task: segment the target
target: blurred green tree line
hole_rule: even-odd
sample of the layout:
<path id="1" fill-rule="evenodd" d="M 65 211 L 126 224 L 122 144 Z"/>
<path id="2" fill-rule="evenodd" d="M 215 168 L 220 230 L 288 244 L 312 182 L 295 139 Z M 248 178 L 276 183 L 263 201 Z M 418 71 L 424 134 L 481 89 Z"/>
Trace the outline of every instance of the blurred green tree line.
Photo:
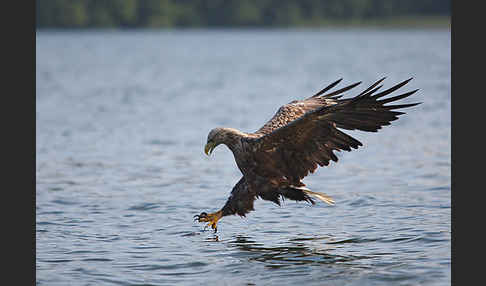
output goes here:
<path id="1" fill-rule="evenodd" d="M 198 27 L 285 26 L 318 26 L 333 23 L 357 23 L 372 22 L 378 19 L 386 19 L 410 17 L 443 16 L 451 16 L 451 0 L 446 0 L 36 0 L 36 28 L 81 28 L 96 27 L 100 28 L 183 27 Z"/>

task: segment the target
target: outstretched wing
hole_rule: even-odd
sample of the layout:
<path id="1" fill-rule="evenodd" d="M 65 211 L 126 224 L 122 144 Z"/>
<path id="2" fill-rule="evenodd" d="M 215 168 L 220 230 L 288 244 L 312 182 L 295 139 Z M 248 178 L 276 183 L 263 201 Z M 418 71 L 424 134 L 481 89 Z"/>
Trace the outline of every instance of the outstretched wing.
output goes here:
<path id="1" fill-rule="evenodd" d="M 381 99 L 383 96 L 387 95 L 408 83 L 411 79 L 402 82 L 380 93 L 376 93 L 381 86 L 377 86 L 385 79 L 381 79 L 355 97 L 348 99 L 338 99 L 338 91 L 330 94 L 319 97 L 323 92 L 318 93 L 305 101 L 317 99 L 328 100 L 328 103 L 306 112 L 302 115 L 296 117 L 285 124 L 281 124 L 276 129 L 264 128 L 262 137 L 251 139 L 255 147 L 254 159 L 259 162 L 255 165 L 264 173 L 266 169 L 278 170 L 279 174 L 292 182 L 297 183 L 309 173 L 314 171 L 319 166 L 328 165 L 330 160 L 337 162 L 338 160 L 333 151 L 357 149 L 362 143 L 336 128 L 375 132 L 383 126 L 388 125 L 404 112 L 394 110 L 413 106 L 420 103 L 393 105 L 384 105 L 409 96 L 418 90 L 415 90 L 389 98 Z"/>
<path id="2" fill-rule="evenodd" d="M 332 88 L 343 80 L 339 79 L 312 96 L 304 100 L 298 101 L 296 100 L 282 106 L 279 109 L 271 119 L 257 131 L 254 133 L 260 135 L 267 134 L 280 127 L 284 126 L 308 112 L 322 107 L 331 105 L 336 103 L 336 99 L 340 98 L 342 93 L 351 89 L 360 84 L 361 82 L 355 83 L 328 94 L 321 95 Z"/>

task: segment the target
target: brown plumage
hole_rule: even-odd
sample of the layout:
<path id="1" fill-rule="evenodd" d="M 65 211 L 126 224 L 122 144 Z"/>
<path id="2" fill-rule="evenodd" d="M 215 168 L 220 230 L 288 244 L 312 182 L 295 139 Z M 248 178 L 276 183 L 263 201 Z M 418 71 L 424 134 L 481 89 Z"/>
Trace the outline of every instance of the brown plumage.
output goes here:
<path id="1" fill-rule="evenodd" d="M 357 149 L 362 143 L 338 129 L 375 132 L 383 126 L 388 125 L 404 113 L 394 110 L 414 106 L 420 103 L 392 105 L 384 105 L 410 96 L 418 90 L 414 90 L 392 97 L 382 98 L 408 83 L 411 79 L 406 80 L 384 91 L 376 93 L 382 86 L 383 77 L 355 97 L 340 100 L 344 93 L 362 83 L 356 83 L 326 94 L 343 79 L 336 81 L 312 96 L 300 101 L 296 100 L 282 106 L 270 120 L 254 133 L 247 133 L 231 128 L 216 128 L 210 131 L 205 148 L 205 153 L 209 155 L 217 145 L 224 144 L 233 152 L 237 165 L 243 176 L 234 187 L 225 205 L 217 212 L 208 214 L 204 212 L 194 217 L 200 222 L 207 222 L 215 231 L 218 220 L 223 216 L 236 214 L 243 216 L 254 209 L 253 202 L 257 197 L 274 202 L 279 205 L 282 197 L 297 201 L 306 201 L 314 204 L 314 197 L 330 204 L 335 202 L 327 194 L 309 191 L 301 180 L 310 173 L 314 172 L 318 166 L 327 166 L 330 161 L 339 161 L 333 151 Z"/>

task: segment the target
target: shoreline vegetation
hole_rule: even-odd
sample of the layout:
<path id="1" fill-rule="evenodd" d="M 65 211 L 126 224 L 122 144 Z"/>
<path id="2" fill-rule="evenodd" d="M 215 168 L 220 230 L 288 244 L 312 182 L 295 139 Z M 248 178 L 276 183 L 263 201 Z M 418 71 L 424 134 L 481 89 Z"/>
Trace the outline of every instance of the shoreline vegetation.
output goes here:
<path id="1" fill-rule="evenodd" d="M 71 31 L 80 30 L 118 30 L 122 31 L 143 30 L 215 30 L 279 30 L 286 29 L 290 30 L 311 29 L 347 28 L 352 29 L 368 29 L 372 28 L 399 29 L 449 29 L 451 28 L 451 19 L 447 16 L 421 16 L 419 17 L 397 17 L 384 19 L 364 20 L 354 20 L 350 21 L 342 20 L 332 20 L 313 22 L 304 22 L 298 25 L 286 26 L 183 26 L 161 27 L 136 27 L 132 28 L 126 27 L 85 27 L 81 28 L 77 27 L 64 28 L 58 27 L 45 27 L 41 28 L 37 27 L 36 31 L 58 31 L 67 30 Z"/>
<path id="2" fill-rule="evenodd" d="M 360 27 L 367 28 L 379 27 L 390 28 L 451 28 L 451 20 L 449 16 L 399 16 L 393 17 L 377 19 L 364 19 L 342 20 L 336 20 L 320 21 L 316 23 L 305 23 L 295 27 L 345 27 L 356 28 Z"/>
<path id="3" fill-rule="evenodd" d="M 451 27 L 451 0 L 445 0 L 277 0 L 146 0 L 142 1 L 132 0 L 36 0 L 36 29 L 138 29 L 170 29 L 175 28 L 206 29 L 237 28 L 241 29 L 278 28 L 316 28 L 339 27 L 404 27 L 408 28 L 431 27 Z"/>

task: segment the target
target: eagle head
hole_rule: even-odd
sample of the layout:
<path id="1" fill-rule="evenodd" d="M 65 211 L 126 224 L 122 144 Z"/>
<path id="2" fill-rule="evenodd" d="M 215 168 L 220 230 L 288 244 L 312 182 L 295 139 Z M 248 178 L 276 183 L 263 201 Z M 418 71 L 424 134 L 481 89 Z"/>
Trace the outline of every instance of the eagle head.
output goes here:
<path id="1" fill-rule="evenodd" d="M 223 128 L 219 127 L 211 130 L 208 135 L 207 142 L 205 146 L 205 151 L 204 149 L 205 154 L 209 156 L 216 147 L 221 144 L 224 144 L 231 148 L 231 146 L 234 142 L 234 140 L 242 136 L 245 136 L 245 133 L 242 132 L 233 128 Z"/>
<path id="2" fill-rule="evenodd" d="M 205 146 L 205 151 L 204 149 L 205 154 L 209 156 L 212 152 L 219 144 L 224 143 L 226 135 L 225 128 L 221 128 L 217 127 L 219 128 L 215 128 L 210 131 L 207 138 L 207 142 Z"/>

